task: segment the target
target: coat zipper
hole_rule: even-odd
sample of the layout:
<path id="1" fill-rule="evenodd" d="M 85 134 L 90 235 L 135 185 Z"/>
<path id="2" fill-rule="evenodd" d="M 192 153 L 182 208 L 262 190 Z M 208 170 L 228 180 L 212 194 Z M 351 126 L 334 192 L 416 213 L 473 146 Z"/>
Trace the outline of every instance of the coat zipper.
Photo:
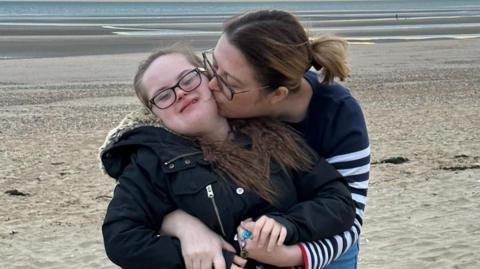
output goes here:
<path id="1" fill-rule="evenodd" d="M 199 151 L 195 151 L 197 152 L 193 152 L 179 155 L 165 162 L 164 164 L 167 165 L 170 163 L 175 161 L 181 158 L 197 155 L 203 153 Z"/>
<path id="2" fill-rule="evenodd" d="M 217 219 L 219 223 L 221 231 L 224 237 L 226 235 L 221 219 L 218 209 L 216 204 L 213 190 L 211 184 L 210 184 L 206 186 L 207 196 L 212 202 L 214 208 L 215 214 L 216 212 Z"/>

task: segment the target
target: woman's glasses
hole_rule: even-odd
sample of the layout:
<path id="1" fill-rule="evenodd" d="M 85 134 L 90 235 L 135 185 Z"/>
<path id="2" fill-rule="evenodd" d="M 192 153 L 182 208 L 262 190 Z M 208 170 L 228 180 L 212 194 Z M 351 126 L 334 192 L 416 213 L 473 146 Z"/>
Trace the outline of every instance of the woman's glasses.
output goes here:
<path id="1" fill-rule="evenodd" d="M 215 66 L 213 64 L 214 61 L 213 52 L 214 49 L 210 49 L 202 52 L 203 59 L 203 63 L 206 71 L 210 78 L 210 79 L 214 78 L 217 80 L 217 84 L 219 88 L 228 100 L 232 100 L 235 94 L 244 93 L 248 92 L 254 89 L 243 90 L 236 90 L 230 85 L 228 83 L 221 75 L 217 73 Z M 259 90 L 263 89 L 270 88 L 269 86 L 260 86 L 262 87 L 255 88 L 255 90 Z"/>
<path id="2" fill-rule="evenodd" d="M 213 53 L 213 48 L 202 52 L 204 66 L 206 70 L 208 75 L 212 78 L 214 78 L 217 80 L 217 84 L 220 89 L 225 96 L 226 96 L 228 100 L 232 100 L 235 94 L 246 92 L 249 92 L 247 91 L 237 91 L 232 88 L 226 81 L 225 79 L 216 72 L 216 69 L 212 63 L 214 62 Z"/>
<path id="3" fill-rule="evenodd" d="M 154 106 L 160 109 L 165 109 L 169 107 L 174 104 L 177 99 L 176 91 L 175 90 L 177 87 L 186 92 L 190 92 L 198 88 L 202 81 L 202 72 L 206 71 L 202 68 L 196 68 L 190 71 L 189 71 L 180 78 L 175 85 L 169 88 L 160 91 L 153 96 L 149 101 L 150 109 Z"/>

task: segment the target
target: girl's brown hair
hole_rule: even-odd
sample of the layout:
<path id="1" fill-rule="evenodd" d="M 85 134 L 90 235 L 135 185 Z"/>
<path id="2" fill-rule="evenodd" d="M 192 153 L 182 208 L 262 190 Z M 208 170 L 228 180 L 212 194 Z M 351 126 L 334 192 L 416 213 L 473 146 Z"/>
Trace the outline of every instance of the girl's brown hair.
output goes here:
<path id="1" fill-rule="evenodd" d="M 256 78 L 262 85 L 267 85 L 273 90 L 283 85 L 294 92 L 298 89 L 305 72 L 313 66 L 323 74 L 322 83 L 330 83 L 336 77 L 343 81 L 349 75 L 349 68 L 347 64 L 347 42 L 343 39 L 333 36 L 325 36 L 310 40 L 304 28 L 295 16 L 288 12 L 279 10 L 259 10 L 261 11 L 248 12 L 230 19 L 224 24 L 224 32 L 230 43 L 240 50 L 247 60 L 255 70 Z"/>
<path id="2" fill-rule="evenodd" d="M 270 178 L 270 167 L 272 162 L 276 162 L 287 175 L 290 170 L 305 171 L 311 169 L 316 157 L 298 133 L 277 120 L 257 118 L 258 119 L 239 120 L 229 121 L 234 133 L 246 135 L 252 147 L 246 147 L 244 144 L 229 140 L 219 143 L 213 143 L 196 139 L 207 160 L 209 160 L 220 176 L 229 178 L 237 185 L 256 193 L 265 200 L 271 203 L 275 203 L 278 194 Z M 184 55 L 190 63 L 197 67 L 201 65 L 201 60 L 189 49 L 185 47 L 175 47 L 165 50 L 161 50 L 151 54 L 145 61 L 140 64 L 134 79 L 134 87 L 137 96 L 145 106 L 149 107 L 148 100 L 142 82 L 144 73 L 152 63 L 159 57 L 173 53 L 178 53 Z"/>
<path id="3" fill-rule="evenodd" d="M 274 162 L 279 165 L 284 176 L 294 176 L 290 173 L 292 170 L 299 171 L 307 171 L 311 169 L 316 158 L 315 153 L 311 150 L 298 133 L 282 123 L 274 119 L 266 118 L 254 118 L 243 120 L 231 120 L 230 123 L 235 133 L 247 135 L 251 142 L 251 148 L 247 148 L 243 145 L 230 140 L 220 143 L 210 143 L 200 142 L 203 151 L 206 159 L 210 161 L 219 172 L 233 179 L 236 184 L 247 189 L 255 192 L 262 198 L 271 203 L 275 203 L 278 196 L 277 191 L 271 180 L 271 164 Z"/>

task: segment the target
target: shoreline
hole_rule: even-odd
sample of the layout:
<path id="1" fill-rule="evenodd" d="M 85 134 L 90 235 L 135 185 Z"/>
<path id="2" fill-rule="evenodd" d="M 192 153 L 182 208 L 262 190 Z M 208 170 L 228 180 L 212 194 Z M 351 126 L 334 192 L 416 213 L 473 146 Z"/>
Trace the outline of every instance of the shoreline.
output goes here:
<path id="1" fill-rule="evenodd" d="M 11 37 L 0 37 L 0 61 L 23 59 L 54 58 L 76 56 L 113 55 L 120 55 L 134 53 L 150 53 L 161 47 L 167 47 L 179 42 L 190 46 L 196 51 L 201 51 L 214 47 L 218 39 L 217 35 L 174 37 L 170 38 L 119 36 L 100 36 L 45 36 L 37 37 L 33 36 Z M 387 43 L 400 43 L 421 42 L 442 41 L 469 40 L 480 39 L 480 34 L 473 34 L 451 35 L 426 35 L 422 36 L 406 35 L 393 36 L 363 37 L 362 36 L 346 38 L 348 42 L 351 46 L 384 44 Z"/>
<path id="2" fill-rule="evenodd" d="M 146 53 L 151 52 L 160 47 L 167 47 L 176 43 L 183 42 L 190 44 L 196 50 L 201 50 L 213 47 L 216 43 L 216 38 L 192 37 L 166 39 L 148 38 L 134 38 L 119 36 L 64 37 L 54 36 L 56 37 L 45 37 L 37 38 L 33 37 L 9 38 L 3 40 L 0 36 L 0 57 L 10 57 L 3 60 L 42 58 L 80 56 L 105 55 L 116 55 L 132 53 Z"/>

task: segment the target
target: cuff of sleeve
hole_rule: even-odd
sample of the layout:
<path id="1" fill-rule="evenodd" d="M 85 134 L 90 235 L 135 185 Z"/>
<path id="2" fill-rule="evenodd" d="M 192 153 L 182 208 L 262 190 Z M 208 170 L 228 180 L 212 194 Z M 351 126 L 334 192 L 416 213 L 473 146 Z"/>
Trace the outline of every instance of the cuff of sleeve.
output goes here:
<path id="1" fill-rule="evenodd" d="M 225 250 L 222 250 L 225 261 L 226 267 L 224 268 L 231 268 L 231 267 L 233 263 L 233 258 L 235 254 L 235 253 L 230 252 Z"/>
<path id="2" fill-rule="evenodd" d="M 304 268 L 307 269 L 309 269 L 308 257 L 307 250 L 306 250 L 304 245 L 302 243 L 298 243 L 297 245 L 300 249 L 302 254 L 304 264 Z"/>

